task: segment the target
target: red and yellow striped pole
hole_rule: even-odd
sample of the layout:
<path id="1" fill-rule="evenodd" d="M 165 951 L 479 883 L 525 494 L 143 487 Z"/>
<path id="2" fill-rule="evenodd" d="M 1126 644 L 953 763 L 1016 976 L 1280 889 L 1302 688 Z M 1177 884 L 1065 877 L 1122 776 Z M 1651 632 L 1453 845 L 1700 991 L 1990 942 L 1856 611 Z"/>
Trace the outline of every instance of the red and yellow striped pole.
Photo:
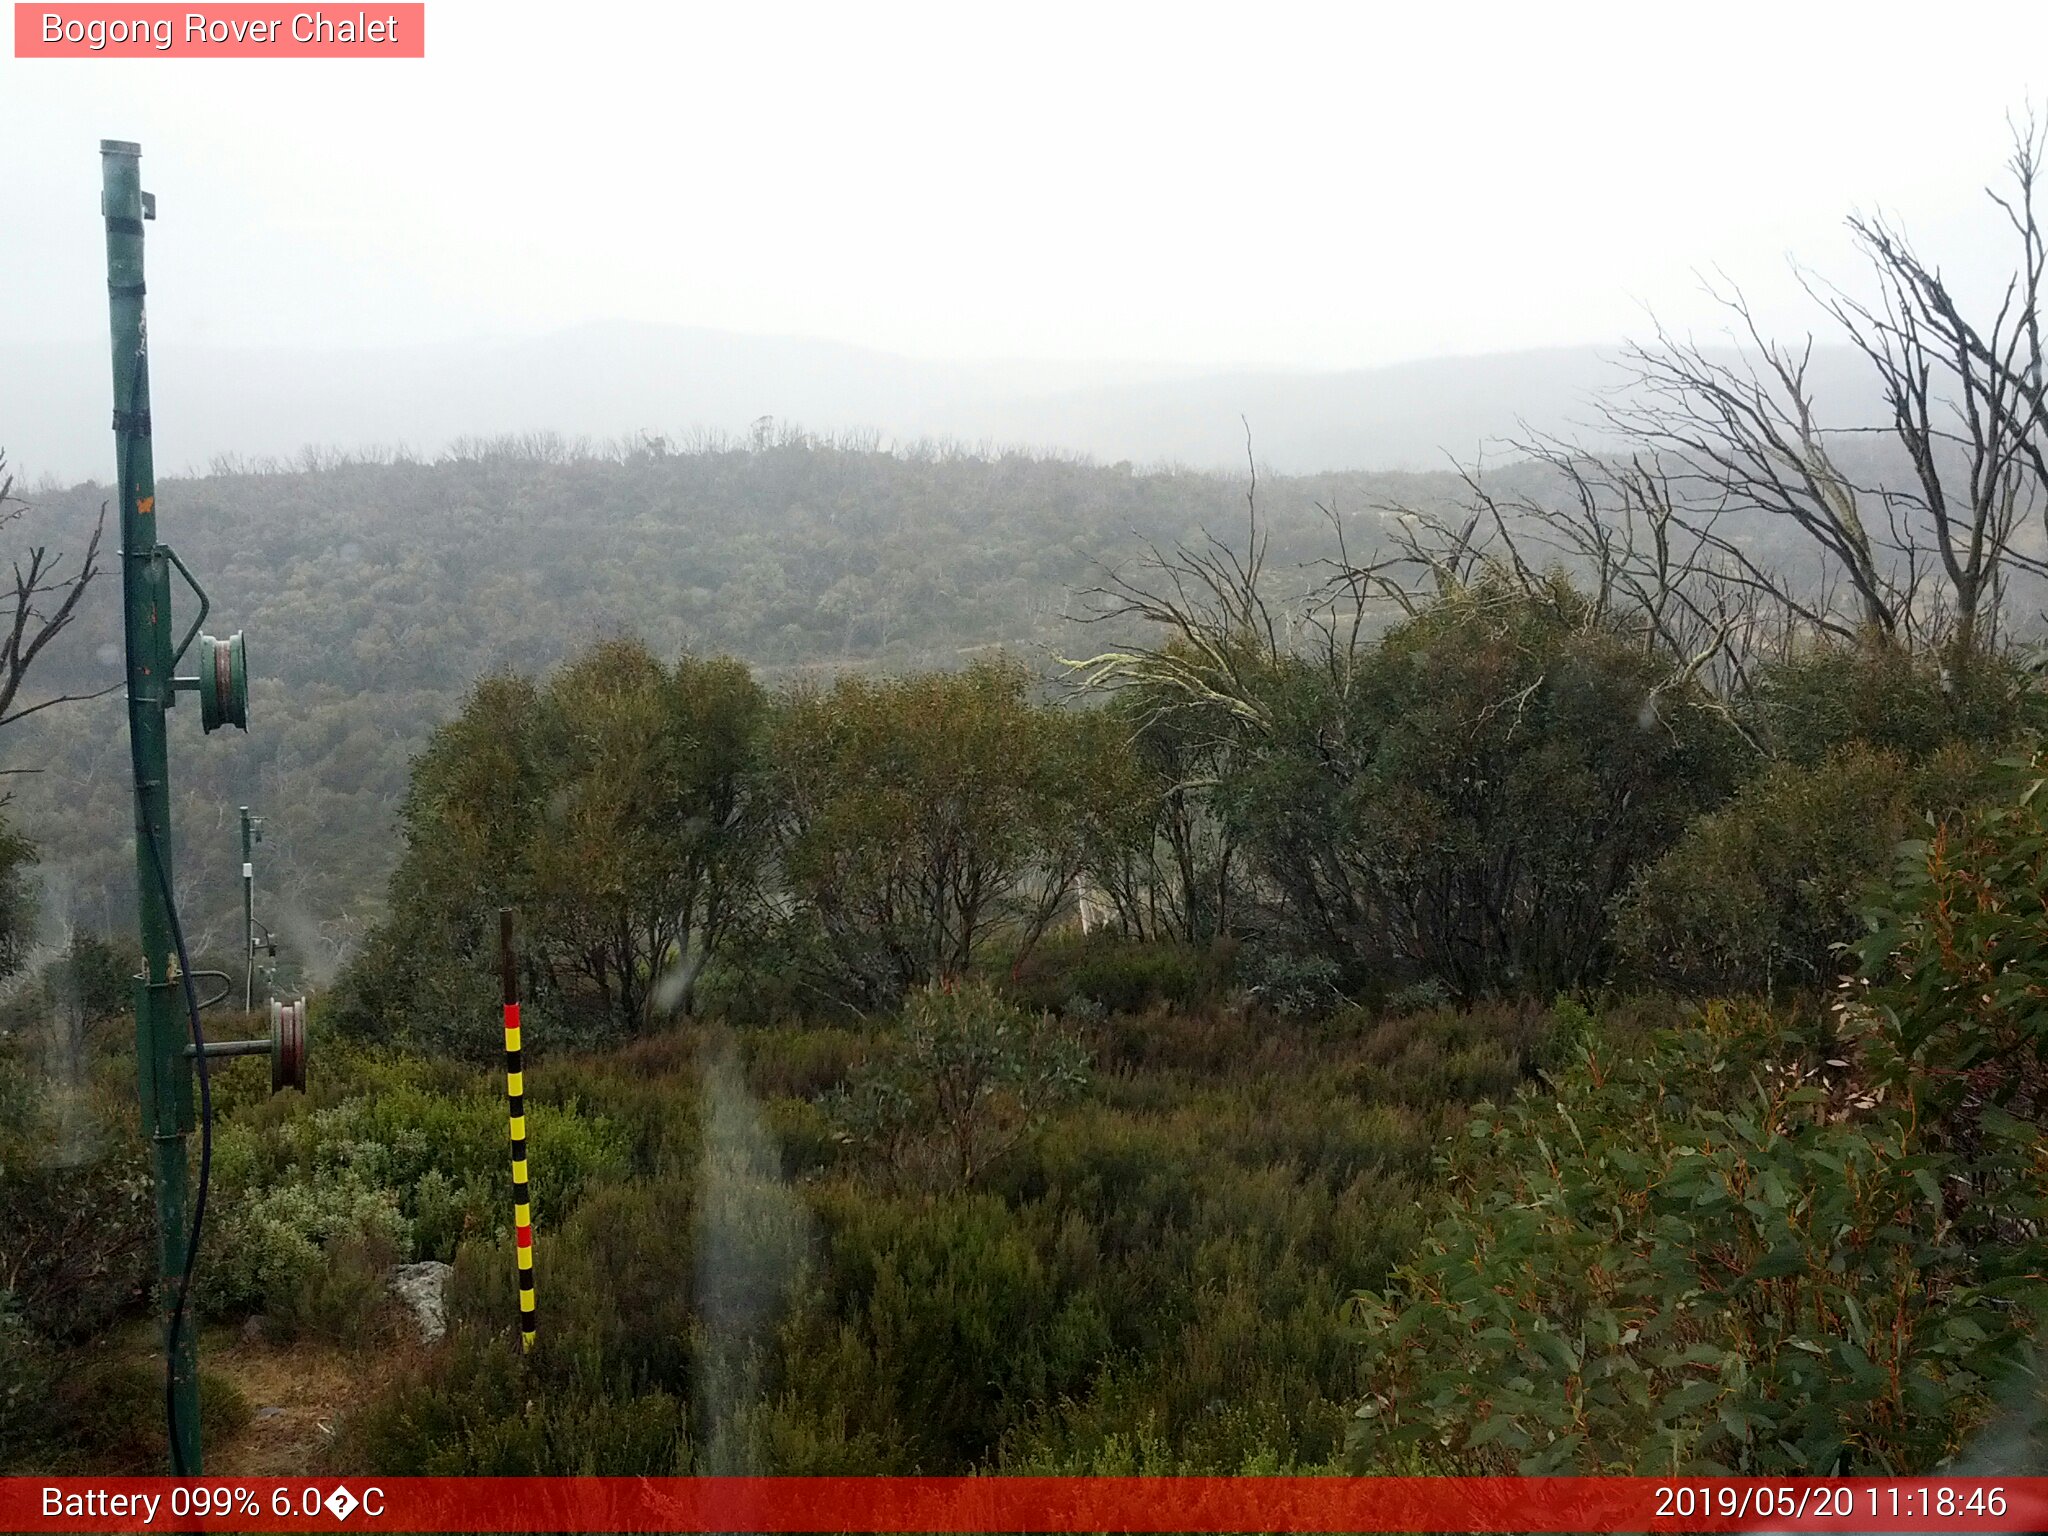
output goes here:
<path id="1" fill-rule="evenodd" d="M 524 1104 L 520 1011 L 513 943 L 513 910 L 501 908 L 500 939 L 508 1108 L 521 1340 L 523 1351 L 531 1352 L 535 1337 L 535 1307 L 531 1218 Z"/>

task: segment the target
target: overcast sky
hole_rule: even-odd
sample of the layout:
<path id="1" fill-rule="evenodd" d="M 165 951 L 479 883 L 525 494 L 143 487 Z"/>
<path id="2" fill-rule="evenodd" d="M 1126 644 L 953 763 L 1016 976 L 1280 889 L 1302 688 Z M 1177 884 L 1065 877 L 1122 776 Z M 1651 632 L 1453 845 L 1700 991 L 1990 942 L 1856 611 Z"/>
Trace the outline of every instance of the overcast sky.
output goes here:
<path id="1" fill-rule="evenodd" d="M 1717 262 L 1776 304 L 1788 251 L 1830 270 L 1843 260 L 1842 214 L 1883 203 L 1953 265 L 1992 259 L 1979 190 L 2003 158 L 2005 111 L 2048 87 L 2048 5 L 1413 5 L 754 5 L 429 0 L 425 61 L 0 60 L 0 326 L 11 341 L 105 344 L 97 141 L 136 138 L 162 212 L 150 242 L 152 323 L 158 341 L 329 347 L 537 333 L 596 318 L 631 318 L 824 337 L 930 357 L 1131 358 L 1189 366 L 1357 367 L 1419 356 L 1612 340 L 1640 329 L 1646 304 L 1684 324 L 1701 317 L 1693 269 Z"/>

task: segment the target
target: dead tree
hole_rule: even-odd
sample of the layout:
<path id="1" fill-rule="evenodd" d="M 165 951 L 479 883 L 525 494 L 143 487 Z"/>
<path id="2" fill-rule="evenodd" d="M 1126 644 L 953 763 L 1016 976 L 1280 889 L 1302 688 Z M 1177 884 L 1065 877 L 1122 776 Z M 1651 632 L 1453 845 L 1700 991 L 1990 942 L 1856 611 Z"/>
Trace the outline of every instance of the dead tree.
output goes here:
<path id="1" fill-rule="evenodd" d="M 1507 444 L 1518 460 L 1514 491 L 1492 484 L 1477 467 L 1458 466 L 1465 497 L 1451 516 L 1402 504 L 1384 505 L 1394 554 L 1365 567 L 1338 560 L 1327 588 L 1337 612 L 1359 613 L 1378 603 L 1413 615 L 1444 596 L 1534 606 L 1570 628 L 1604 633 L 1641 651 L 1663 673 L 1650 702 L 1683 689 L 1696 707 L 1713 708 L 1759 751 L 1733 703 L 1748 688 L 1758 662 L 1786 653 L 1829 607 L 1824 598 L 1803 598 L 1708 518 L 1688 518 L 1670 466 L 1649 456 L 1598 455 L 1554 437 L 1531 435 Z"/>
<path id="2" fill-rule="evenodd" d="M 104 504 L 80 560 L 67 567 L 64 555 L 43 545 L 32 546 L 12 560 L 12 590 L 4 597 L 9 606 L 0 609 L 0 728 L 59 704 L 98 696 L 111 688 L 90 694 L 64 693 L 26 703 L 22 692 L 32 666 L 56 637 L 74 620 L 86 590 L 100 569 L 97 562 L 105 517 Z M 0 454 L 0 532 L 19 524 L 28 506 L 12 495 L 13 477 L 6 470 L 4 454 Z"/>
<path id="3" fill-rule="evenodd" d="M 1602 422 L 1626 444 L 1628 456 L 1653 466 L 1688 527 L 1713 530 L 1751 514 L 1791 521 L 1819 553 L 1825 575 L 1838 577 L 1848 592 L 1847 606 L 1817 607 L 1803 597 L 1797 582 L 1757 560 L 1733 537 L 1719 541 L 1732 566 L 1777 601 L 1801 609 L 1815 627 L 1843 638 L 1867 638 L 1884 645 L 1912 638 L 1922 574 L 1916 547 L 1889 493 L 1860 484 L 1839 465 L 1830 435 L 1819 422 L 1808 377 L 1813 338 L 1795 346 L 1764 340 L 1739 289 L 1710 290 L 1731 313 L 1741 354 L 1732 362 L 1658 327 L 1654 342 L 1631 344 L 1622 353 L 1628 381 L 1601 405 Z"/>
<path id="4" fill-rule="evenodd" d="M 1733 361 L 1658 328 L 1654 341 L 1624 351 L 1628 380 L 1601 408 L 1602 423 L 1671 487 L 1686 525 L 1703 529 L 1746 514 L 1790 521 L 1815 551 L 1842 600 L 1821 605 L 1786 577 L 1749 559 L 1737 539 L 1715 536 L 1727 566 L 1823 633 L 1962 659 L 1996 646 L 2005 585 L 2016 575 L 2048 576 L 2041 551 L 2024 547 L 2023 530 L 2048 513 L 2048 404 L 2042 388 L 2041 288 L 2048 262 L 2034 201 L 2045 138 L 2031 119 L 2015 126 L 2007 189 L 1987 189 L 2017 241 L 2016 267 L 1993 314 L 1973 320 L 1937 265 L 1922 257 L 1897 225 L 1883 216 L 1850 218 L 1849 229 L 1872 266 L 1873 297 L 1860 298 L 1802 271 L 1802 282 L 1873 370 L 1889 418 L 1881 423 L 1824 425 L 1809 380 L 1813 338 L 1792 345 L 1765 339 L 1741 290 L 1721 282 L 1708 289 L 1732 316 Z M 1901 464 L 1853 476 L 1842 461 L 1852 440 L 1873 442 Z"/>

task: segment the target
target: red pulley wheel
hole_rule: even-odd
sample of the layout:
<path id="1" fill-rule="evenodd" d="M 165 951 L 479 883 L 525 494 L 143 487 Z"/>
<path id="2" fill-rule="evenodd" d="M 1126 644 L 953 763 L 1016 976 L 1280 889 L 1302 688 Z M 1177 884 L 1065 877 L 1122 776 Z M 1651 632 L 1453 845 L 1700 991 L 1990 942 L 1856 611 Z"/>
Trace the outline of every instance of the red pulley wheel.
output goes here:
<path id="1" fill-rule="evenodd" d="M 289 1088 L 304 1092 L 306 1067 L 305 1024 L 305 1000 L 271 1003 L 272 1090 L 276 1092 Z"/>

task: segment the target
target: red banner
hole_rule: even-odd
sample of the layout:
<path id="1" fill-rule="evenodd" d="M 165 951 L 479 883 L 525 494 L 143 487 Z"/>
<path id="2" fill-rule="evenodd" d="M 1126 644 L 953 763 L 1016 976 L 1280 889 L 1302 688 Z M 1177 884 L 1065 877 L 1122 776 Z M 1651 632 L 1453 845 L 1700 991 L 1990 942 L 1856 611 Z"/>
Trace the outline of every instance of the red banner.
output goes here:
<path id="1" fill-rule="evenodd" d="M 371 1477 L 339 1479 L 0 1478 L 0 1528 L 8 1531 L 761 1532 L 1843 1532 L 2015 1532 L 2048 1530 L 2048 1479 L 1265 1478 L 576 1478 L 436 1479 Z"/>
<path id="2" fill-rule="evenodd" d="M 193 5 L 23 3 L 14 5 L 14 50 L 16 57 L 111 58 L 300 58 L 305 57 L 424 58 L 425 4 L 372 2 L 359 8 L 230 3 Z"/>

